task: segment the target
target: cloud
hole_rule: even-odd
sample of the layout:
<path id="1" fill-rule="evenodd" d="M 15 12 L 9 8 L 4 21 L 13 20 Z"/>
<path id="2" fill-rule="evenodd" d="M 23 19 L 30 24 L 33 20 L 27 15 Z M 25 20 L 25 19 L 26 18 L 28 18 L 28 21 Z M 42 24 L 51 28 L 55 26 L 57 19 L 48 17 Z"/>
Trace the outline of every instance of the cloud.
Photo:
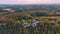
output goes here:
<path id="1" fill-rule="evenodd" d="M 60 3 L 60 0 L 0 0 L 0 4 L 43 4 L 48 3 L 46 4 L 51 3 Z"/>

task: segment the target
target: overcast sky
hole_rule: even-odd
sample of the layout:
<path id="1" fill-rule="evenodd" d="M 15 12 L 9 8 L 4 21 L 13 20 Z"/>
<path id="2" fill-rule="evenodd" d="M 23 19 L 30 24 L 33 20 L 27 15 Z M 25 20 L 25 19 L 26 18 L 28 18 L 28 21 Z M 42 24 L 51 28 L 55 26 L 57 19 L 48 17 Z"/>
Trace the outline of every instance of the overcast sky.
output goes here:
<path id="1" fill-rule="evenodd" d="M 56 3 L 60 4 L 60 0 L 0 0 L 0 4 L 58 4 Z"/>

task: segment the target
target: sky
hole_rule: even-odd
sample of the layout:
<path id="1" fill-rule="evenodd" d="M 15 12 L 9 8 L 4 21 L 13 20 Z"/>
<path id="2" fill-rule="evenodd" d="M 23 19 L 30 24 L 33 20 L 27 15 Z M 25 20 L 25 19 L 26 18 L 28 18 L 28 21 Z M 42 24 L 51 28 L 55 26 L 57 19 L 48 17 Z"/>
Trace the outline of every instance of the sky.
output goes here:
<path id="1" fill-rule="evenodd" d="M 0 0 L 0 4 L 60 4 L 60 0 Z"/>

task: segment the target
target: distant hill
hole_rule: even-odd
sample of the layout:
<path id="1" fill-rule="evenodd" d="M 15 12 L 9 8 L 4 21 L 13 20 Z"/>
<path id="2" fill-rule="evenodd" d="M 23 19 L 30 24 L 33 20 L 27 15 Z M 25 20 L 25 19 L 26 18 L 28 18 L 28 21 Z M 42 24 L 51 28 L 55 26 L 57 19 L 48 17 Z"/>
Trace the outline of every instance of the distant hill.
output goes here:
<path id="1" fill-rule="evenodd" d="M 37 5 L 39 4 L 35 4 L 31 5 L 33 4 L 29 5 L 27 5 L 23 4 L 25 5 L 21 4 L 12 4 L 14 5 L 10 4 L 1 4 L 0 6 L 3 6 L 1 7 L 0 8 L 1 9 L 10 8 L 14 10 L 16 10 L 16 12 L 28 11 L 41 10 L 46 10 L 51 11 L 56 10 L 60 10 L 60 4 L 43 4 Z M 21 8 L 23 9 L 20 9 Z"/>

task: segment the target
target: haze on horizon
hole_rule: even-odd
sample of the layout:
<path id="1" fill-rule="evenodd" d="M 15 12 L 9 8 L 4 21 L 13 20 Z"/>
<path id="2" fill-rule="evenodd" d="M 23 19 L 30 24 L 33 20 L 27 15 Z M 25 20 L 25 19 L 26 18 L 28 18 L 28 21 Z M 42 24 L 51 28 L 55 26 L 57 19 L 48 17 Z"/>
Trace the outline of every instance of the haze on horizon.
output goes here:
<path id="1" fill-rule="evenodd" d="M 60 4 L 60 0 L 0 0 L 0 4 Z"/>

